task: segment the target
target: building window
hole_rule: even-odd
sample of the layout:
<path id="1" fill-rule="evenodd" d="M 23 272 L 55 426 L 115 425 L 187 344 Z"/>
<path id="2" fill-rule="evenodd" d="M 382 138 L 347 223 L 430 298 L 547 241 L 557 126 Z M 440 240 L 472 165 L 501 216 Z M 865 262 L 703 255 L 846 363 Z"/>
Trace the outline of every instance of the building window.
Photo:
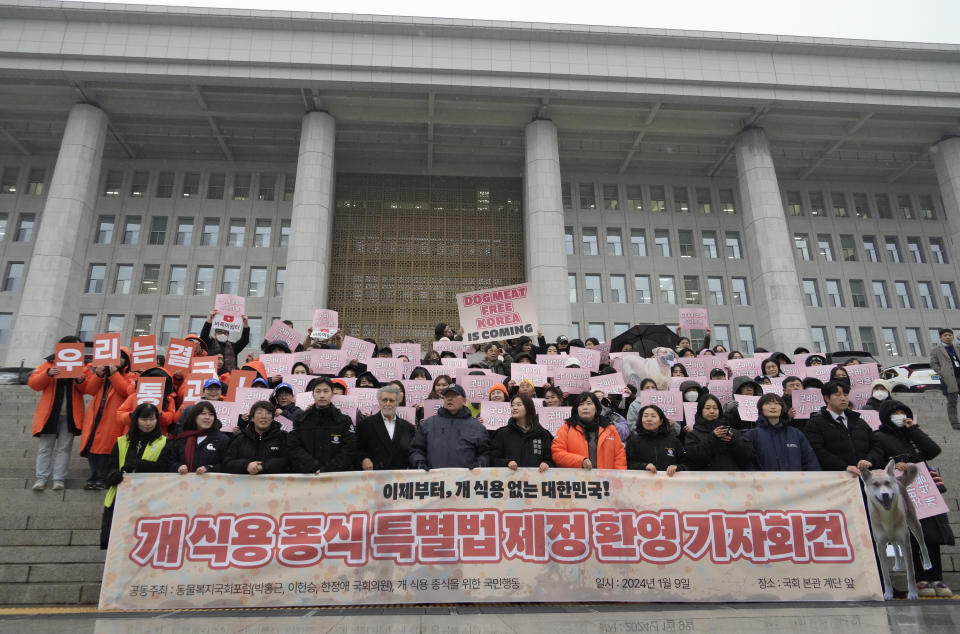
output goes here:
<path id="1" fill-rule="evenodd" d="M 849 282 L 851 294 L 851 299 L 853 307 L 862 308 L 867 308 L 868 305 L 865 287 L 863 280 L 850 279 Z"/>
<path id="2" fill-rule="evenodd" d="M 200 173 L 196 172 L 188 172 L 184 174 L 182 190 L 182 198 L 194 198 L 199 196 L 200 178 Z"/>
<path id="3" fill-rule="evenodd" d="M 750 303 L 746 278 L 740 277 L 733 277 L 731 280 L 731 290 L 732 304 L 739 306 L 748 306 Z"/>
<path id="4" fill-rule="evenodd" d="M 920 299 L 920 304 L 922 308 L 931 309 L 935 309 L 937 308 L 935 300 L 932 294 L 932 287 L 929 281 L 917 281 L 918 295 Z"/>
<path id="5" fill-rule="evenodd" d="M 920 341 L 920 333 L 918 328 L 913 327 L 905 328 L 905 335 L 906 351 L 909 355 L 919 357 L 923 355 L 924 351 Z"/>
<path id="6" fill-rule="evenodd" d="M 915 215 L 911 197 L 905 194 L 897 195 L 897 201 L 900 212 L 903 218 L 910 220 L 915 219 Z"/>
<path id="7" fill-rule="evenodd" d="M 863 238 L 863 248 L 865 255 L 865 261 L 874 263 L 879 262 L 878 252 L 876 246 L 876 242 L 874 237 L 865 235 Z"/>
<path id="8" fill-rule="evenodd" d="M 646 275 L 635 275 L 635 291 L 636 303 L 641 304 L 650 304 L 652 300 L 650 284 L 650 277 Z"/>
<path id="9" fill-rule="evenodd" d="M 19 167 L 7 167 L 4 168 L 0 177 L 0 194 L 16 194 L 20 171 Z"/>
<path id="10" fill-rule="evenodd" d="M 119 197 L 121 193 L 124 173 L 122 170 L 108 170 L 104 184 L 103 196 L 108 197 Z"/>
<path id="11" fill-rule="evenodd" d="M 132 264 L 118 264 L 116 268 L 116 273 L 113 288 L 113 294 L 120 295 L 126 295 L 131 293 L 131 289 L 133 277 L 134 268 Z"/>
<path id="12" fill-rule="evenodd" d="M 812 279 L 802 279 L 802 287 L 805 299 L 805 305 L 808 307 L 812 307 L 817 308 L 821 306 L 816 280 Z"/>
<path id="13" fill-rule="evenodd" d="M 934 263 L 941 264 L 947 264 L 948 260 L 942 239 L 938 238 L 930 238 L 929 241 L 930 247 L 931 259 Z"/>
<path id="14" fill-rule="evenodd" d="M 797 191 L 788 191 L 786 194 L 787 204 L 786 206 L 788 215 L 795 216 L 802 216 L 804 215 L 801 192 Z"/>
<path id="15" fill-rule="evenodd" d="M 229 294 L 240 295 L 240 267 L 234 267 L 230 266 L 223 269 L 223 276 L 220 293 L 225 294 Z"/>
<path id="16" fill-rule="evenodd" d="M 141 294 L 157 294 L 159 291 L 160 265 L 156 264 L 144 264 L 139 292 Z"/>
<path id="17" fill-rule="evenodd" d="M 689 200 L 689 192 L 687 188 L 682 186 L 675 186 L 673 189 L 673 199 L 675 211 L 681 213 L 687 213 L 690 211 Z"/>
<path id="18" fill-rule="evenodd" d="M 729 326 L 725 324 L 715 324 L 712 328 L 712 340 L 715 345 L 720 345 L 728 350 L 730 349 L 729 334 Z"/>
<path id="19" fill-rule="evenodd" d="M 107 314 L 106 323 L 104 332 L 109 333 L 123 333 L 125 319 L 124 315 L 118 314 Z M 195 333 L 200 331 L 191 331 Z"/>
<path id="20" fill-rule="evenodd" d="M 931 346 L 935 347 L 940 344 L 939 333 L 939 328 L 928 328 L 928 342 Z"/>
<path id="21" fill-rule="evenodd" d="M 619 188 L 617 184 L 604 184 L 602 187 L 604 210 L 620 210 L 619 193 Z"/>
<path id="22" fill-rule="evenodd" d="M 28 173 L 28 183 L 26 193 L 33 196 L 42 196 L 44 192 L 46 170 L 43 168 L 32 168 Z"/>
<path id="23" fill-rule="evenodd" d="M 250 193 L 251 177 L 251 173 L 235 173 L 234 177 L 233 200 L 245 200 L 249 199 Z"/>
<path id="24" fill-rule="evenodd" d="M 795 248 L 800 259 L 804 261 L 810 261 L 809 238 L 807 234 L 794 234 L 794 240 Z"/>
<path id="25" fill-rule="evenodd" d="M 622 243 L 622 237 L 620 229 L 607 229 L 606 233 L 607 255 L 614 256 L 623 256 Z"/>
<path id="26" fill-rule="evenodd" d="M 584 303 L 602 303 L 601 279 L 599 275 L 588 274 L 584 276 L 585 283 L 584 294 Z"/>
<path id="27" fill-rule="evenodd" d="M 650 195 L 650 211 L 656 213 L 664 212 L 666 208 L 666 198 L 664 186 L 656 185 L 651 185 L 649 189 Z"/>
<path id="28" fill-rule="evenodd" d="M 704 257 L 709 258 L 718 258 L 718 252 L 717 237 L 715 231 L 702 231 L 702 244 Z"/>
<path id="29" fill-rule="evenodd" d="M 755 346 L 755 340 L 754 329 L 752 325 L 743 325 L 738 327 L 738 333 L 741 344 L 741 352 L 750 355 L 754 354 Z"/>
<path id="30" fill-rule="evenodd" d="M 17 228 L 14 237 L 14 242 L 27 242 L 31 241 L 35 223 L 35 214 L 31 213 L 22 213 L 19 215 Z"/>
<path id="31" fill-rule="evenodd" d="M 132 335 L 132 337 L 143 336 L 151 334 L 153 332 L 152 317 L 148 315 L 136 315 Z"/>
<path id="32" fill-rule="evenodd" d="M 158 346 L 165 346 L 169 344 L 171 338 L 175 338 L 180 332 L 180 317 L 166 315 L 162 317 L 160 337 L 158 339 Z"/>
<path id="33" fill-rule="evenodd" d="M 625 275 L 610 275 L 610 303 L 627 303 Z"/>
<path id="34" fill-rule="evenodd" d="M 919 237 L 907 237 L 907 247 L 910 259 L 913 263 L 925 263 L 925 258 L 922 249 Z"/>
<path id="35" fill-rule="evenodd" d="M 875 194 L 875 201 L 878 217 L 882 219 L 893 219 L 892 211 L 888 194 Z"/>
<path id="36" fill-rule="evenodd" d="M 640 185 L 626 185 L 626 197 L 627 209 L 631 211 L 643 211 L 642 188 Z"/>
<path id="37" fill-rule="evenodd" d="M 825 283 L 826 294 L 828 299 L 828 305 L 833 308 L 844 308 L 843 299 L 839 280 L 835 279 L 827 279 Z"/>
<path id="38" fill-rule="evenodd" d="M 724 300 L 723 279 L 720 277 L 708 277 L 708 291 L 710 303 L 714 305 L 724 305 Z"/>
<path id="39" fill-rule="evenodd" d="M 564 210 L 570 210 L 573 208 L 571 194 L 571 187 L 569 183 L 561 183 L 561 188 L 562 206 Z"/>
<path id="40" fill-rule="evenodd" d="M 583 237 L 583 244 L 582 255 L 598 255 L 598 245 L 597 232 L 596 228 L 586 227 L 582 229 Z"/>
<path id="41" fill-rule="evenodd" d="M 185 294 L 185 290 L 187 271 L 187 267 L 182 265 L 170 265 L 167 290 L 167 295 L 176 295 L 181 296 Z"/>
<path id="42" fill-rule="evenodd" d="M 850 331 L 849 327 L 834 327 L 834 335 L 837 345 L 838 351 L 844 351 L 851 350 L 852 346 L 850 340 Z"/>
<path id="43" fill-rule="evenodd" d="M 197 316 L 193 315 L 195 316 L 190 316 L 189 321 L 188 332 L 193 333 L 197 333 L 201 331 L 205 322 L 206 318 L 205 316 Z"/>
<path id="44" fill-rule="evenodd" d="M 853 205 L 855 217 L 859 219 L 865 219 L 870 217 L 869 202 L 867 194 L 863 193 L 853 193 Z"/>
<path id="45" fill-rule="evenodd" d="M 842 234 L 839 236 L 840 242 L 841 253 L 843 261 L 852 262 L 857 261 L 857 257 L 855 243 L 853 235 L 849 234 Z"/>
<path id="46" fill-rule="evenodd" d="M 958 305 L 957 303 L 955 287 L 953 282 L 940 282 L 940 289 L 943 301 L 943 308 L 951 310 L 956 310 Z"/>
<path id="47" fill-rule="evenodd" d="M 228 247 L 240 247 L 244 246 L 245 240 L 245 234 L 246 222 L 244 219 L 232 218 L 229 225 L 229 230 L 227 244 Z"/>
<path id="48" fill-rule="evenodd" d="M 811 326 L 811 337 L 814 349 L 814 352 L 824 353 L 827 351 L 826 330 L 824 326 Z"/>
<path id="49" fill-rule="evenodd" d="M 879 308 L 888 308 L 889 306 L 887 298 L 886 285 L 884 281 L 873 281 L 872 286 L 875 302 L 875 306 Z"/>
<path id="50" fill-rule="evenodd" d="M 134 245 L 138 244 L 140 240 L 141 224 L 141 216 L 126 216 L 125 219 L 124 230 L 121 243 L 125 245 Z"/>
<path id="51" fill-rule="evenodd" d="M 201 246 L 217 246 L 219 241 L 220 218 L 206 217 L 204 219 L 200 242 Z"/>
<path id="52" fill-rule="evenodd" d="M 151 219 L 151 223 L 150 232 L 148 240 L 148 244 L 153 245 L 163 245 L 165 242 L 165 238 L 167 223 L 167 218 L 163 216 L 153 216 Z"/>
<path id="53" fill-rule="evenodd" d="M 630 328 L 631 325 L 629 323 L 615 322 L 613 325 L 613 338 L 618 336 Z"/>
<path id="54" fill-rule="evenodd" d="M 568 274 L 568 283 L 569 299 L 571 303 L 577 303 L 577 278 L 576 274 Z"/>
<path id="55" fill-rule="evenodd" d="M 5 273 L 1 290 L 4 292 L 17 292 L 21 290 L 23 277 L 25 266 L 23 262 L 8 262 Z"/>
<path id="56" fill-rule="evenodd" d="M 94 241 L 97 244 L 108 244 L 112 243 L 115 224 L 115 216 L 99 216 L 97 224 L 97 229 Z"/>
<path id="57" fill-rule="evenodd" d="M 579 208 L 582 210 L 592 210 L 596 209 L 596 201 L 595 188 L 593 183 L 579 183 L 578 187 L 579 193 Z"/>
<path id="58" fill-rule="evenodd" d="M 897 296 L 898 302 L 901 308 L 909 309 L 913 308 L 912 300 L 909 292 L 908 283 L 904 281 L 895 281 L 895 292 Z"/>
<path id="59" fill-rule="evenodd" d="M 829 234 L 818 234 L 817 239 L 817 246 L 818 252 L 823 259 L 827 261 L 834 261 L 834 258 L 832 244 L 832 240 Z"/>
<path id="60" fill-rule="evenodd" d="M 193 228 L 193 218 L 178 218 L 177 229 L 175 239 L 175 244 L 181 246 L 188 246 L 191 244 Z"/>
<path id="61" fill-rule="evenodd" d="M 888 253 L 890 261 L 894 263 L 899 263 L 902 261 L 900 255 L 898 242 L 895 236 L 885 236 L 885 248 Z"/>
<path id="62" fill-rule="evenodd" d="M 220 200 L 224 198 L 225 180 L 225 173 L 210 173 L 208 177 L 207 195 L 207 199 L 216 200 Z"/>
<path id="63" fill-rule="evenodd" d="M 10 336 L 12 329 L 13 321 L 13 317 L 12 313 L 0 313 L 0 345 L 4 345 L 9 344 Z"/>
<path id="64" fill-rule="evenodd" d="M 247 295 L 251 297 L 263 297 L 266 295 L 267 275 L 267 269 L 264 267 L 251 267 L 249 272 L 248 287 Z"/>
<path id="65" fill-rule="evenodd" d="M 574 235 L 572 227 L 567 226 L 565 229 L 564 240 L 565 238 L 565 251 L 567 255 L 574 255 L 575 253 Z"/>
<path id="66" fill-rule="evenodd" d="M 291 222 L 291 219 L 282 219 L 280 222 L 280 230 L 278 240 L 278 248 L 287 248 L 289 243 Z"/>
<path id="67" fill-rule="evenodd" d="M 736 205 L 733 189 L 719 189 L 718 193 L 719 195 L 720 211 L 725 214 L 732 215 L 736 213 Z"/>
<path id="68" fill-rule="evenodd" d="M 729 259 L 741 259 L 741 246 L 739 233 L 737 232 L 728 231 L 725 236 L 726 256 Z"/>
<path id="69" fill-rule="evenodd" d="M 259 177 L 258 200 L 263 201 L 273 201 L 275 197 L 275 191 L 277 175 L 274 173 L 260 173 Z"/>
<path id="70" fill-rule="evenodd" d="M 275 282 L 275 291 L 274 295 L 278 297 L 282 296 L 285 284 L 286 274 L 286 267 L 279 267 L 276 269 Z"/>
<path id="71" fill-rule="evenodd" d="M 605 324 L 600 322 L 589 322 L 588 327 L 588 336 L 593 337 L 600 341 L 605 341 Z"/>
<path id="72" fill-rule="evenodd" d="M 165 171 L 160 171 L 158 177 L 156 195 L 157 198 L 171 198 L 173 191 L 175 174 L 173 172 Z"/>
<path id="73" fill-rule="evenodd" d="M 683 276 L 684 294 L 684 303 L 690 305 L 698 305 L 702 303 L 700 291 L 700 280 L 698 276 Z"/>
<path id="74" fill-rule="evenodd" d="M 210 266 L 198 266 L 196 270 L 194 291 L 193 295 L 206 296 L 211 295 L 213 290 L 214 267 Z"/>
<path id="75" fill-rule="evenodd" d="M 665 229 L 655 229 L 655 248 L 658 255 L 665 257 L 670 257 L 671 253 L 669 237 L 669 232 Z"/>
<path id="76" fill-rule="evenodd" d="M 883 338 L 885 350 L 888 355 L 895 356 L 900 356 L 899 345 L 899 340 L 897 335 L 896 328 L 888 327 L 883 327 L 881 330 Z"/>
<path id="77" fill-rule="evenodd" d="M 644 229 L 631 229 L 631 245 L 633 256 L 646 257 L 647 255 L 647 249 Z"/>
<path id="78" fill-rule="evenodd" d="M 705 214 L 712 214 L 712 206 L 711 193 L 709 188 L 696 188 L 695 191 L 696 196 L 697 212 Z"/>
<path id="79" fill-rule="evenodd" d="M 0 213 L 0 242 L 5 238 L 7 233 L 8 217 L 9 217 L 7 213 Z"/>
<path id="80" fill-rule="evenodd" d="M 104 281 L 106 269 L 106 264 L 92 264 L 89 266 L 85 292 L 88 293 L 102 293 L 104 290 Z"/>
<path id="81" fill-rule="evenodd" d="M 580 327 L 578 322 L 572 322 L 570 331 L 571 339 L 580 339 Z"/>
<path id="82" fill-rule="evenodd" d="M 927 195 L 918 195 L 920 215 L 923 219 L 932 220 L 937 219 L 937 214 L 935 209 L 933 196 Z"/>
<path id="83" fill-rule="evenodd" d="M 270 248 L 271 244 L 272 221 L 269 219 L 257 219 L 255 222 L 254 247 Z"/>
<path id="84" fill-rule="evenodd" d="M 696 257 L 694 241 L 693 235 L 693 231 L 687 230 L 678 230 L 678 238 L 679 254 L 681 258 L 689 258 Z"/>
<path id="85" fill-rule="evenodd" d="M 283 200 L 288 202 L 292 200 L 295 192 L 296 178 L 295 174 L 286 174 L 284 178 L 284 195 Z"/>
<path id="86" fill-rule="evenodd" d="M 831 194 L 831 204 L 835 217 L 848 217 L 848 210 L 845 193 L 840 192 L 835 192 Z"/>
<path id="87" fill-rule="evenodd" d="M 146 196 L 147 189 L 149 184 L 149 171 L 134 171 L 132 176 L 130 189 L 129 193 L 129 197 L 138 198 Z"/>
<path id="88" fill-rule="evenodd" d="M 660 303 L 665 304 L 676 304 L 675 280 L 673 276 L 660 276 L 659 279 L 660 299 Z"/>
<path id="89" fill-rule="evenodd" d="M 822 192 L 808 192 L 808 194 L 810 205 L 810 215 L 819 217 L 826 216 L 826 208 Z"/>
<path id="90" fill-rule="evenodd" d="M 80 341 L 88 342 L 92 341 L 95 334 L 97 334 L 96 330 L 97 324 L 97 315 L 93 314 L 81 314 L 79 318 L 77 336 L 82 340 Z"/>

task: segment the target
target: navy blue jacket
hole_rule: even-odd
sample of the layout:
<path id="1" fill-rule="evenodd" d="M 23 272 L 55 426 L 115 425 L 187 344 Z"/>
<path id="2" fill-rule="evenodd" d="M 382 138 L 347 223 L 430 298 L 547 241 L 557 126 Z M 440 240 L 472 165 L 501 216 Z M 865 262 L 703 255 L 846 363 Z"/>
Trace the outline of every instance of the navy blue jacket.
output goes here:
<path id="1" fill-rule="evenodd" d="M 745 432 L 746 436 L 750 438 L 754 446 L 755 458 L 759 471 L 820 471 L 821 467 L 816 455 L 805 434 L 791 425 L 787 417 L 782 417 L 776 426 L 772 425 L 762 416 L 757 422 L 755 427 Z"/>

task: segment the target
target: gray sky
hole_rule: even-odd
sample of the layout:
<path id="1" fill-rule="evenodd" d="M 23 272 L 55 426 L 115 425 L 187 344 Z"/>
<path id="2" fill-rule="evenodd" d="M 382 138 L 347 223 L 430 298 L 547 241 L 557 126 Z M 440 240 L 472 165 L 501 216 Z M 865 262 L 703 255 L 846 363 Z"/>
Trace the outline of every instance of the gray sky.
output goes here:
<path id="1" fill-rule="evenodd" d="M 789 2 L 746 0 L 660 0 L 656 2 L 620 0 L 554 0 L 550 2 L 520 2 L 516 0 L 483 0 L 479 2 L 457 2 L 433 0 L 255 0 L 178 0 L 144 2 L 135 0 L 97 0 L 101 2 L 123 2 L 127 4 L 157 4 L 371 14 L 467 18 L 723 31 L 926 42 L 960 43 L 960 0 L 796 0 Z"/>

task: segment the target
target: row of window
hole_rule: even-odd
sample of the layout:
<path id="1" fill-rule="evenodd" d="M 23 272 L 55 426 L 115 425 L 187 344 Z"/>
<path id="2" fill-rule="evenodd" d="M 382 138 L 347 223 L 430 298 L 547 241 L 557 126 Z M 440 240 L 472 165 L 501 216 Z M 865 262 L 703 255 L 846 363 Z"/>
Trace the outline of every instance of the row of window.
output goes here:
<path id="1" fill-rule="evenodd" d="M 699 305 L 724 305 L 728 303 L 735 306 L 750 306 L 750 300 L 746 277 L 730 277 L 728 296 L 724 278 L 707 276 L 707 298 L 705 302 L 701 290 L 701 278 L 697 276 L 681 276 L 681 291 L 684 304 Z M 583 274 L 583 289 L 578 289 L 578 275 L 572 273 L 567 275 L 570 303 L 577 303 L 582 295 L 582 303 L 600 303 L 623 304 L 630 303 L 627 291 L 627 275 L 615 274 L 609 275 L 608 296 L 604 298 L 601 274 Z M 676 284 L 676 277 L 671 275 L 662 275 L 657 278 L 658 287 L 657 304 L 678 304 L 678 290 Z M 654 301 L 651 288 L 651 277 L 647 275 L 633 275 L 634 304 L 650 304 Z"/>
<path id="2" fill-rule="evenodd" d="M 711 230 L 702 230 L 701 235 L 702 256 L 710 258 L 719 258 L 721 251 L 727 259 L 742 259 L 740 233 L 736 231 L 719 232 Z M 599 234 L 597 227 L 584 227 L 580 230 L 581 236 L 581 255 L 595 256 L 600 254 Z M 609 228 L 604 231 L 604 248 L 607 256 L 624 256 L 623 232 L 618 228 Z M 677 255 L 682 258 L 698 257 L 693 230 L 678 230 L 676 243 L 678 247 Z M 670 257 L 674 253 L 669 229 L 653 229 L 653 246 L 655 255 Z M 647 257 L 648 253 L 647 229 L 630 229 L 630 251 L 635 256 Z M 575 255 L 577 250 L 574 227 L 566 226 L 565 231 L 565 247 L 567 255 Z"/>
<path id="3" fill-rule="evenodd" d="M 902 255 L 900 238 L 896 236 L 882 236 L 882 250 L 886 252 L 886 261 L 893 263 L 909 262 L 922 264 L 930 261 L 937 264 L 945 264 L 949 262 L 943 239 L 938 237 L 929 237 L 926 250 L 920 236 L 905 236 L 907 258 Z M 833 239 L 830 234 L 815 234 L 815 249 L 820 258 L 826 261 L 859 261 L 855 236 L 851 234 L 839 234 L 840 254 L 835 253 Z M 863 261 L 877 263 L 883 261 L 881 257 L 880 238 L 872 235 L 863 235 L 860 241 L 863 252 Z M 798 259 L 804 261 L 811 261 L 814 255 L 810 235 L 805 233 L 794 233 L 793 240 Z"/>
<path id="4" fill-rule="evenodd" d="M 0 175 L 0 194 L 17 194 L 20 190 L 21 171 L 19 167 L 4 167 Z M 25 188 L 26 195 L 39 196 L 44 194 L 45 188 L 46 168 L 31 168 L 26 171 L 27 175 L 27 180 Z"/>
<path id="5" fill-rule="evenodd" d="M 893 219 L 897 217 L 907 220 L 921 219 L 934 220 L 938 218 L 933 195 L 925 194 L 914 195 L 903 193 L 892 195 L 885 193 L 876 193 L 872 197 L 866 193 L 831 192 L 827 197 L 820 191 L 805 191 L 785 191 L 784 206 L 788 216 L 828 216 L 828 201 L 834 217 L 840 218 L 853 217 L 864 219 L 875 217 L 882 219 Z"/>
<path id="6" fill-rule="evenodd" d="M 131 337 L 153 334 L 157 334 L 158 346 L 166 346 L 172 338 L 177 338 L 189 334 L 199 334 L 207 317 L 198 315 L 183 317 L 176 315 L 161 315 L 157 321 L 153 315 L 134 315 Z M 106 333 L 123 333 L 128 318 L 124 314 L 107 314 L 102 318 L 95 314 L 80 314 L 77 335 L 84 341 L 91 341 L 95 334 Z M 262 341 L 264 319 L 260 317 L 248 317 L 251 343 Z M 154 330 L 155 321 L 159 322 L 160 330 Z M 0 344 L 5 343 L 0 338 Z"/>
<path id="7" fill-rule="evenodd" d="M 204 246 L 219 247 L 222 221 L 220 217 L 203 217 L 198 224 L 193 217 L 177 217 L 171 243 L 176 246 L 189 246 L 194 243 Z M 140 243 L 143 226 L 141 215 L 124 215 L 122 231 L 117 232 L 117 217 L 112 215 L 102 215 L 98 217 L 93 243 L 108 245 L 114 242 L 115 234 L 119 233 L 120 245 L 135 245 Z M 287 219 L 281 219 L 275 245 L 272 240 L 274 220 L 267 218 L 256 218 L 254 222 L 251 246 L 267 248 L 274 246 L 284 248 L 288 247 L 291 221 Z M 247 247 L 248 221 L 243 218 L 230 218 L 227 223 L 225 247 Z M 147 245 L 163 245 L 167 243 L 168 225 L 168 216 L 151 216 L 147 239 Z M 194 237 L 198 226 L 200 235 Z"/>
<path id="8" fill-rule="evenodd" d="M 909 281 L 897 280 L 892 283 L 896 302 L 890 302 L 888 291 L 888 282 L 883 280 L 871 280 L 870 294 L 873 298 L 873 308 L 936 309 L 940 307 L 950 310 L 958 309 L 958 302 L 954 282 L 939 282 L 940 303 L 934 293 L 934 283 L 929 281 L 917 281 L 916 301 L 912 293 Z M 801 284 L 806 306 L 816 308 L 822 307 L 839 308 L 850 306 L 857 308 L 869 308 L 870 304 L 864 280 L 856 279 L 849 279 L 850 296 L 848 305 L 843 293 L 840 279 L 828 279 L 823 282 L 825 296 L 821 296 L 820 286 L 818 280 L 804 278 Z"/>
<path id="9" fill-rule="evenodd" d="M 815 352 L 826 352 L 830 349 L 839 351 L 846 350 L 862 350 L 874 355 L 880 354 L 874 326 L 861 326 L 856 328 L 860 341 L 859 346 L 852 340 L 851 327 L 845 326 L 833 327 L 833 338 L 836 347 L 831 348 L 828 339 L 828 328 L 824 326 L 811 326 L 811 335 Z M 881 343 L 885 354 L 892 356 L 908 355 L 921 358 L 926 354 L 921 335 L 921 329 L 916 327 L 903 328 L 905 348 L 901 347 L 901 341 L 897 327 L 880 327 Z M 939 328 L 928 328 L 927 341 L 933 346 L 939 341 Z"/>
<path id="10" fill-rule="evenodd" d="M 730 324 L 716 324 L 711 326 L 711 345 L 722 345 L 729 350 L 736 349 L 746 354 L 752 354 L 756 346 L 754 326 L 745 324 L 737 327 L 739 345 L 731 346 L 730 331 Z M 571 338 L 594 337 L 601 341 L 605 341 L 607 333 L 606 324 L 602 322 L 587 322 L 585 331 L 581 332 L 581 326 L 579 322 L 572 322 L 571 327 Z M 629 328 L 632 324 L 616 322 L 613 325 L 612 338 L 617 336 Z M 692 339 L 693 345 L 697 347 L 702 344 L 702 339 Z M 671 326 L 671 328 L 676 329 L 676 325 Z"/>
<path id="11" fill-rule="evenodd" d="M 736 206 L 733 188 L 718 188 L 717 199 L 719 205 L 715 205 L 713 192 L 710 187 L 692 187 L 694 196 L 691 198 L 691 188 L 684 186 L 676 186 L 628 184 L 597 184 L 590 182 L 578 182 L 575 187 L 569 183 L 561 183 L 562 204 L 565 210 L 574 209 L 574 201 L 578 210 L 595 210 L 599 208 L 606 210 L 648 211 L 656 213 L 672 211 L 682 213 L 687 213 L 693 210 L 703 214 L 711 214 L 717 211 L 726 214 L 736 214 Z"/>

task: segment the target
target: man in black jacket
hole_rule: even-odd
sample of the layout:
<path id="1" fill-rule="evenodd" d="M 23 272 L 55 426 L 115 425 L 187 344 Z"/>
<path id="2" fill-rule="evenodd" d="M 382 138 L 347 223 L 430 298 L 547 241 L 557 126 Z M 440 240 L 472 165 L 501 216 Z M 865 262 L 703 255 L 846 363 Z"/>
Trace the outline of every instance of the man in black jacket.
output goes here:
<path id="1" fill-rule="evenodd" d="M 400 398 L 400 390 L 396 385 L 388 384 L 380 388 L 377 394 L 381 412 L 358 421 L 356 434 L 358 452 L 361 468 L 365 471 L 376 470 L 407 469 L 409 465 L 409 445 L 416 432 L 414 425 L 407 421 L 397 417 L 396 412 Z"/>
<path id="2" fill-rule="evenodd" d="M 881 448 L 871 427 L 855 412 L 849 409 L 849 386 L 841 382 L 831 381 L 824 385 L 821 391 L 826 404 L 819 413 L 811 417 L 803 430 L 815 452 L 823 470 L 828 471 L 839 471 L 846 470 L 859 477 L 862 470 L 880 466 L 883 457 Z"/>
<path id="3" fill-rule="evenodd" d="M 332 405 L 333 383 L 328 377 L 311 380 L 311 391 L 315 400 L 294 423 L 293 428 L 289 435 L 289 455 L 294 472 L 319 474 L 324 472 L 349 471 L 356 469 L 356 438 L 351 419 Z"/>

